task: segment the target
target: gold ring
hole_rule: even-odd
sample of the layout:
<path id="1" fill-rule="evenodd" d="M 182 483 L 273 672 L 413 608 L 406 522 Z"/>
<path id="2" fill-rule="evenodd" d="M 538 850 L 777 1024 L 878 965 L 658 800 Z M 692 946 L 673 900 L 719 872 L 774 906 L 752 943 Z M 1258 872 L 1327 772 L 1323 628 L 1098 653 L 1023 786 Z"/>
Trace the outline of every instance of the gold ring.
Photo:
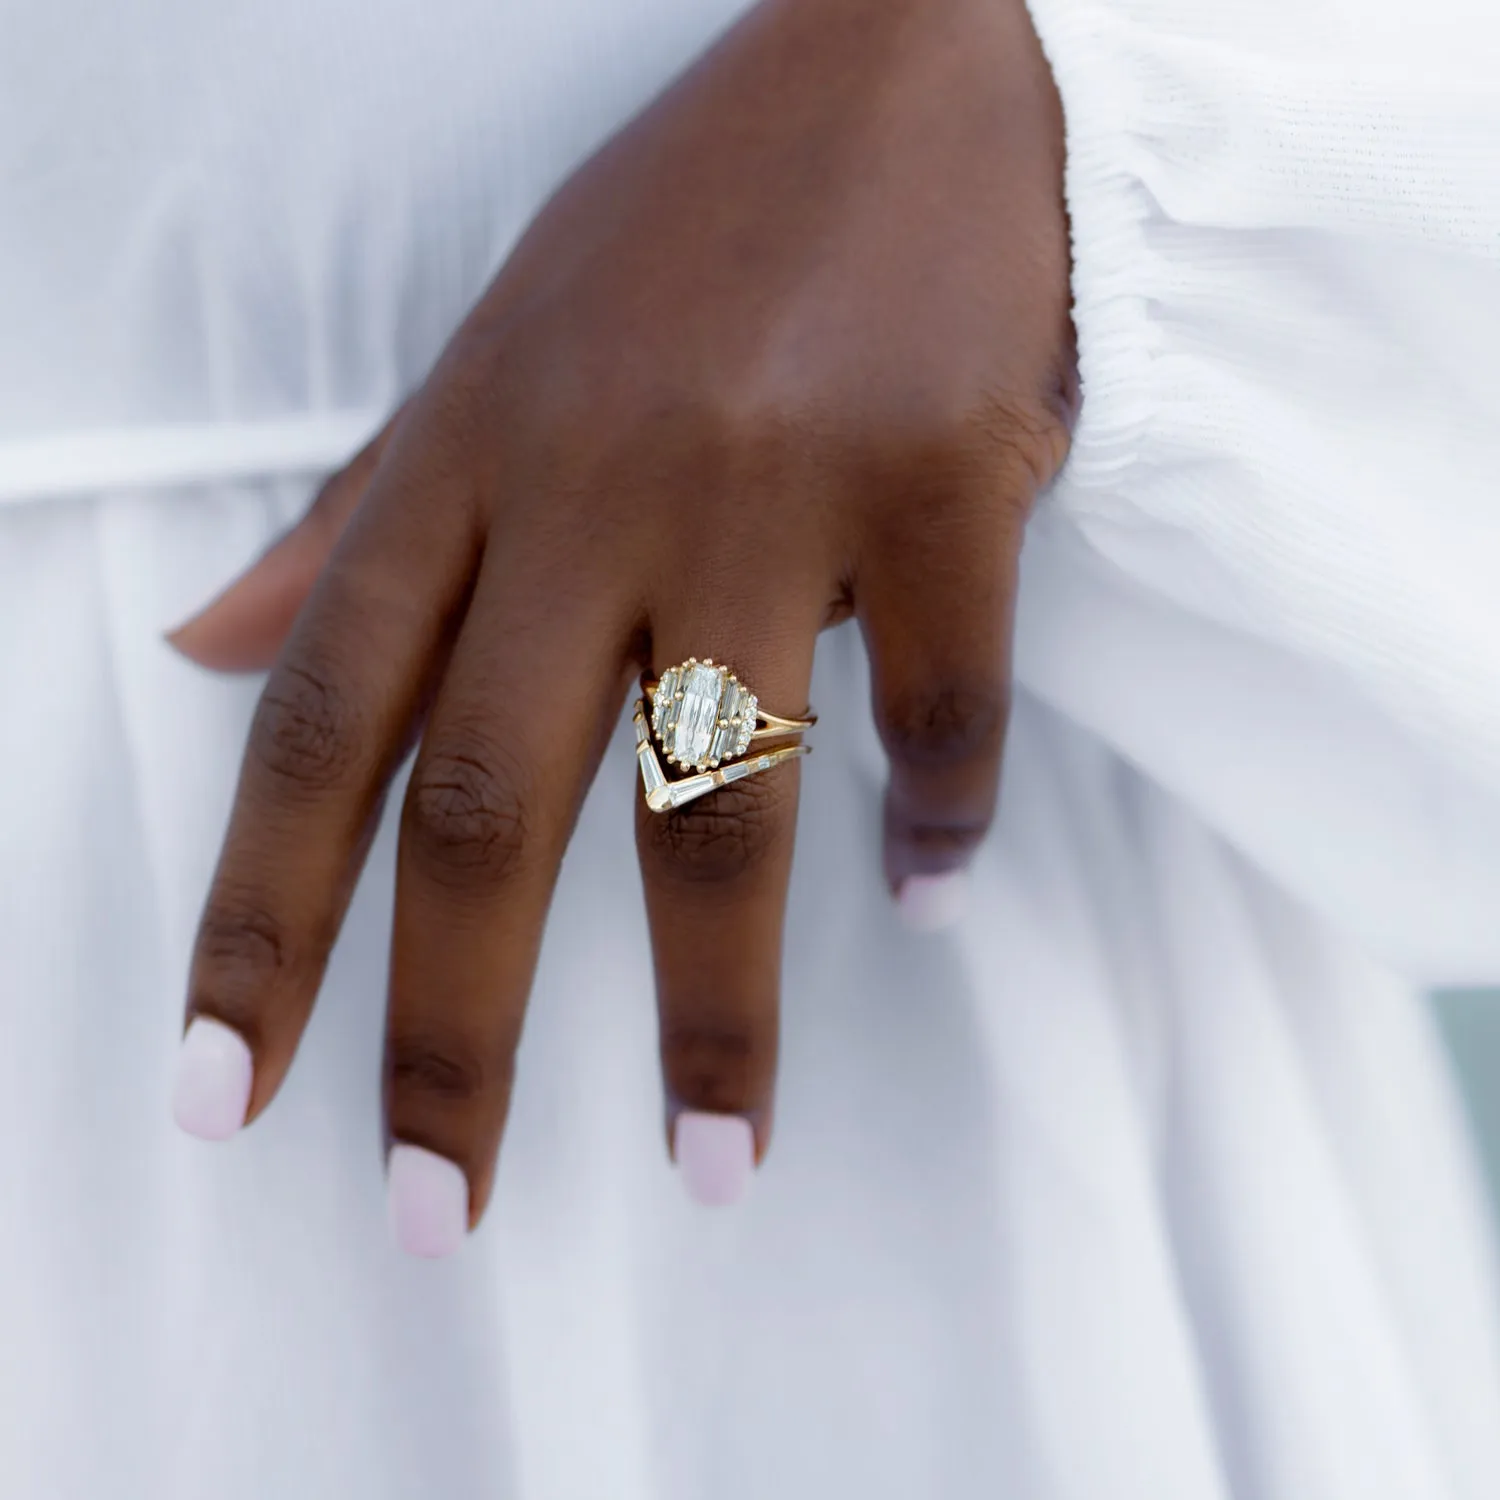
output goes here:
<path id="1" fill-rule="evenodd" d="M 654 812 L 667 813 L 720 787 L 763 772 L 811 751 L 805 744 L 793 743 L 750 754 L 752 744 L 773 739 L 795 739 L 816 723 L 815 716 L 791 720 L 761 709 L 758 698 L 726 665 L 693 658 L 662 673 L 659 679 L 644 678 L 634 716 L 638 759 L 647 805 Z M 661 759 L 686 775 L 670 780 Z"/>

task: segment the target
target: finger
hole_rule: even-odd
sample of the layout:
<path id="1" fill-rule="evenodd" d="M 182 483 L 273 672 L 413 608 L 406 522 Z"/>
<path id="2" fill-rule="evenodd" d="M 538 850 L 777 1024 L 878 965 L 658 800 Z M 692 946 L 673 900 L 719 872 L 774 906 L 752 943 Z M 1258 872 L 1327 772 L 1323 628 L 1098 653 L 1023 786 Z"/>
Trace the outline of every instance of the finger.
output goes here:
<path id="1" fill-rule="evenodd" d="M 638 796 L 637 839 L 654 955 L 669 1144 L 689 1194 L 704 1204 L 725 1205 L 738 1200 L 769 1144 L 777 1053 L 782 936 L 793 847 L 799 780 L 798 764 L 794 761 L 729 785 L 665 814 L 653 813 Z M 790 718 L 805 707 L 818 618 L 782 617 L 780 634 L 768 639 L 764 624 L 705 624 L 693 628 L 673 618 L 656 631 L 653 666 L 659 672 L 699 653 L 730 664 L 740 681 L 760 696 L 762 707 Z M 693 695 L 696 684 L 688 678 L 683 691 Z M 685 772 L 667 767 L 674 780 Z"/>
<path id="2" fill-rule="evenodd" d="M 187 1023 L 175 1098 L 178 1122 L 192 1134 L 222 1139 L 265 1108 L 286 1073 L 316 993 L 359 868 L 380 798 L 402 755 L 467 594 L 479 547 L 478 516 L 461 486 L 395 453 L 317 584 L 261 696 L 254 717 L 224 844 L 203 912 L 191 962 Z"/>
<path id="3" fill-rule="evenodd" d="M 465 627 L 433 709 L 406 796 L 401 827 L 385 1065 L 389 1203 L 396 1241 L 411 1253 L 435 1257 L 455 1250 L 485 1210 L 509 1102 L 515 1055 L 547 910 L 561 857 L 585 792 L 618 714 L 626 645 L 625 610 L 597 589 L 564 595 L 551 572 L 513 560 L 548 555 L 546 543 L 510 538 L 491 546 Z"/>
<path id="4" fill-rule="evenodd" d="M 369 485 L 399 415 L 400 411 L 350 462 L 324 483 L 304 516 L 239 577 L 204 608 L 165 637 L 186 657 L 209 669 L 224 672 L 259 671 L 271 666 L 286 640 L 295 619 Z"/>
<path id="5" fill-rule="evenodd" d="M 891 767 L 884 806 L 884 866 L 901 917 L 916 930 L 935 930 L 951 925 L 963 916 L 967 883 L 964 871 L 995 816 L 1007 715 L 1011 632 L 1021 521 L 997 523 L 990 506 L 966 509 L 961 496 L 945 509 L 941 525 L 913 510 L 861 570 L 858 610 L 870 657 L 875 718 Z"/>

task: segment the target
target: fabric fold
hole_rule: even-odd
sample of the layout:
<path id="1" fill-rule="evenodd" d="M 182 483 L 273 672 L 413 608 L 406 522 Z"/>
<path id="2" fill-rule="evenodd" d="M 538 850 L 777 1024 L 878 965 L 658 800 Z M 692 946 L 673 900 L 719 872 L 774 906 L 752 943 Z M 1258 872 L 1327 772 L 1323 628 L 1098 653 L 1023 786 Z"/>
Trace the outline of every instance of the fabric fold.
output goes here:
<path id="1" fill-rule="evenodd" d="M 1490 909 L 1500 808 L 1500 504 L 1500 345 L 1491 311 L 1500 307 L 1500 104 L 1491 81 L 1500 32 L 1456 0 L 1435 4 L 1419 28 L 1406 5 L 1189 5 L 1183 0 L 1034 0 L 1033 13 L 1064 99 L 1083 404 L 1073 452 L 1038 525 L 1069 561 L 1065 589 L 1089 595 L 1092 577 L 1158 613 L 1212 682 L 1239 675 L 1247 692 L 1205 723 L 1203 680 L 1157 656 L 1121 657 L 1087 613 L 1060 621 L 1078 659 L 1027 684 L 1103 734 L 1260 861 L 1274 842 L 1275 873 L 1388 957 L 1433 978 L 1490 979 L 1500 972 L 1500 931 L 1488 918 L 1455 928 L 1455 910 Z M 1336 767 L 1368 756 L 1404 766 L 1405 794 L 1358 811 L 1367 858 L 1331 884 L 1316 815 L 1319 805 L 1343 803 Z M 1279 765 L 1285 794 L 1257 805 L 1245 843 L 1244 781 L 1227 771 L 1257 752 Z M 1387 870 L 1406 863 L 1453 873 L 1395 903 Z M 1141 705 L 1126 704 L 1088 663 L 1095 650 L 1142 683 Z M 1185 778 L 1174 726 L 1187 722 L 1200 756 Z"/>

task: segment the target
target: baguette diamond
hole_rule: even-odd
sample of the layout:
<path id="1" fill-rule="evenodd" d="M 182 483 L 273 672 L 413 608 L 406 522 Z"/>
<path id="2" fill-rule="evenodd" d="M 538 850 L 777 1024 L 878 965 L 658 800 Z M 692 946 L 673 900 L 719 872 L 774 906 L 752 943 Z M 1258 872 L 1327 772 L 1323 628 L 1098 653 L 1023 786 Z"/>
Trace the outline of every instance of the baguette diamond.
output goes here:
<path id="1" fill-rule="evenodd" d="M 708 763 L 719 716 L 719 704 L 726 682 L 727 672 L 711 665 L 694 663 L 689 665 L 682 678 L 682 697 L 673 733 L 667 744 L 669 755 L 681 765 L 703 766 Z"/>
<path id="2" fill-rule="evenodd" d="M 718 719 L 710 752 L 711 759 L 715 764 L 731 753 L 739 728 L 736 718 L 746 691 L 732 677 L 725 685 L 718 709 Z"/>
<path id="3" fill-rule="evenodd" d="M 681 668 L 674 667 L 663 673 L 654 697 L 652 719 L 652 727 L 659 739 L 664 741 L 675 725 L 678 705 L 677 694 L 681 679 Z"/>

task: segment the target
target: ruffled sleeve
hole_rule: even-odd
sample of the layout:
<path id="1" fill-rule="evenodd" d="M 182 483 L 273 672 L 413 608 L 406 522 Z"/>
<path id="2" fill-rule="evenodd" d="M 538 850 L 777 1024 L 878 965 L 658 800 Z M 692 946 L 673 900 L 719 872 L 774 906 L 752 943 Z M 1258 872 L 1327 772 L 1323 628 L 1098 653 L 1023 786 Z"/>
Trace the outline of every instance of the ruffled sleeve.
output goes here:
<path id="1" fill-rule="evenodd" d="M 1032 0 L 1032 12 L 1064 100 L 1083 409 L 1068 467 L 1041 509 L 1028 543 L 1016 664 L 1021 684 L 1109 741 L 1304 899 L 1418 978 L 1479 981 L 1500 976 L 1500 87 L 1500 12 L 1450 0 L 1421 5 Z"/>

